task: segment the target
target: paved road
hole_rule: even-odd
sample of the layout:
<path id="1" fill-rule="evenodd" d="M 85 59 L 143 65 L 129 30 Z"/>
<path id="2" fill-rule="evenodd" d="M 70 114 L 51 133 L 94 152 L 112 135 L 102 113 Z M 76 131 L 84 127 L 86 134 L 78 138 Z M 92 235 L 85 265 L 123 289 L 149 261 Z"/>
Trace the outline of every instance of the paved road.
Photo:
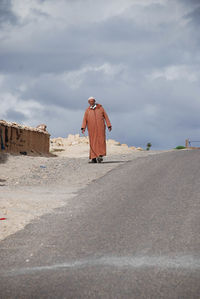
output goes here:
<path id="1" fill-rule="evenodd" d="M 8 238 L 0 243 L 0 298 L 157 298 L 170 298 L 189 299 L 200 298 L 200 240 L 199 236 L 200 228 L 199 216 L 200 204 L 200 151 L 179 151 L 160 154 L 137 159 L 121 165 L 100 179 L 93 182 L 63 208 L 56 209 L 54 213 L 44 216 L 30 224 L 23 230 Z M 101 165 L 91 165 L 91 167 L 105 167 Z"/>

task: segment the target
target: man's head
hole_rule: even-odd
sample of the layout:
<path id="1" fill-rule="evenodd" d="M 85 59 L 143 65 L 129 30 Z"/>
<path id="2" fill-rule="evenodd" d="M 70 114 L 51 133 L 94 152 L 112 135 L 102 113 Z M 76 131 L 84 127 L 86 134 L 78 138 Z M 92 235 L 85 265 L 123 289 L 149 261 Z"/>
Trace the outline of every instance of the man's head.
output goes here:
<path id="1" fill-rule="evenodd" d="M 95 105 L 96 100 L 95 99 L 94 97 L 90 97 L 88 100 L 89 105 L 91 106 Z"/>

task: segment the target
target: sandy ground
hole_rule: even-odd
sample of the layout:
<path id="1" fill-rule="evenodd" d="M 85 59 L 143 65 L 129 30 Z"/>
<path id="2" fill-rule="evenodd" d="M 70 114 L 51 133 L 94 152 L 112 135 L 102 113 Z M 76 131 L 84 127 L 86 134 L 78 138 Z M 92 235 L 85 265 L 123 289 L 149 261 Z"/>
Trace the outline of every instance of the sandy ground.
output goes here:
<path id="1" fill-rule="evenodd" d="M 8 155 L 4 162 L 0 159 L 0 218 L 7 218 L 0 221 L 0 240 L 1 240 L 21 229 L 33 219 L 46 213 L 50 213 L 56 208 L 67 204 L 68 199 L 76 196 L 79 191 L 94 180 L 104 175 L 109 171 L 130 160 L 140 157 L 146 157 L 147 155 L 159 153 L 151 151 L 135 151 L 125 146 L 111 146 L 107 147 L 107 155 L 104 159 L 104 162 L 100 164 L 88 164 L 88 153 L 89 147 L 87 144 L 81 145 L 80 144 L 69 147 L 64 151 L 56 152 L 57 157 L 44 157 L 18 156 Z"/>

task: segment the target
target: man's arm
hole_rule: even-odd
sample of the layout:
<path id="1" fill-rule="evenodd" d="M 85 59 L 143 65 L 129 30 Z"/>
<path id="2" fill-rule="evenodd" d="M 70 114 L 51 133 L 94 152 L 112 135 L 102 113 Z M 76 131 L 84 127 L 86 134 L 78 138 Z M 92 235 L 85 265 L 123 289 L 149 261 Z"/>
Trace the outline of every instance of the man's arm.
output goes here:
<path id="1" fill-rule="evenodd" d="M 85 132 L 85 130 L 87 126 L 87 111 L 86 109 L 84 116 L 81 128 L 82 134 L 86 133 Z"/>
<path id="2" fill-rule="evenodd" d="M 104 117 L 109 131 L 113 130 L 112 129 L 112 126 L 110 122 L 109 118 L 105 110 L 104 111 L 104 107 L 103 109 Z"/>

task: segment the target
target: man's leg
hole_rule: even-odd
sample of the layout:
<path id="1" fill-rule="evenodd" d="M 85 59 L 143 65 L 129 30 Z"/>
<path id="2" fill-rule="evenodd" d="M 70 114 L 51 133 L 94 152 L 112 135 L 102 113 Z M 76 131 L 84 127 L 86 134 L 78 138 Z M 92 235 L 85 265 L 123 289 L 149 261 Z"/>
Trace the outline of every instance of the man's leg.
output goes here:
<path id="1" fill-rule="evenodd" d="M 88 162 L 90 163 L 97 163 L 97 159 L 95 158 L 94 158 L 90 161 Z"/>
<path id="2" fill-rule="evenodd" d="M 103 156 L 101 155 L 100 154 L 98 158 L 97 156 L 97 162 L 100 163 L 103 161 Z"/>

